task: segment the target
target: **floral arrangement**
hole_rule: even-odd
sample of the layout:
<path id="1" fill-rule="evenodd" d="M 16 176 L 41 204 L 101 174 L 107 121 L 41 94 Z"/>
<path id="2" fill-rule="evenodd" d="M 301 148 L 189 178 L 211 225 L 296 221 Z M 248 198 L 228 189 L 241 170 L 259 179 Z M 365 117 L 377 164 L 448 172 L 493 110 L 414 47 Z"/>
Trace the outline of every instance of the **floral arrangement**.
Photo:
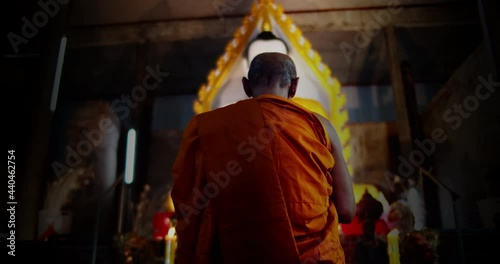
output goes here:
<path id="1" fill-rule="evenodd" d="M 439 264 L 439 258 L 437 250 L 439 243 L 439 232 L 435 230 L 431 229 L 422 229 L 424 230 L 410 232 L 405 238 L 402 244 L 401 253 L 401 264 Z"/>
<path id="2" fill-rule="evenodd" d="M 157 191 L 157 195 L 152 194 L 151 188 L 147 183 L 143 188 L 138 201 L 134 206 L 134 216 L 131 231 L 126 233 L 115 235 L 115 246 L 123 263 L 158 263 L 162 262 L 164 256 L 160 241 L 152 239 L 154 233 L 153 220 L 156 213 L 160 211 L 164 211 L 169 209 L 171 204 L 170 193 L 162 188 Z M 166 189 L 170 189 L 168 185 Z"/>

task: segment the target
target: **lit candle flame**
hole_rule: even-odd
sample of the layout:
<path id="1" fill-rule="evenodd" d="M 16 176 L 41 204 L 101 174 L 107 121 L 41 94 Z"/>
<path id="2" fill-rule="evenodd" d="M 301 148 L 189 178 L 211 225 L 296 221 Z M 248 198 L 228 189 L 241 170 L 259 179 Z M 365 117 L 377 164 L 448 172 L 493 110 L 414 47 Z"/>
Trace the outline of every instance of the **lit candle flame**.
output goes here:
<path id="1" fill-rule="evenodd" d="M 175 228 L 173 227 L 171 227 L 168 232 L 167 234 L 167 238 L 171 238 L 170 239 L 174 237 L 175 233 Z"/>
<path id="2" fill-rule="evenodd" d="M 396 228 L 395 228 L 388 233 L 388 237 L 398 237 L 399 235 L 399 230 Z"/>

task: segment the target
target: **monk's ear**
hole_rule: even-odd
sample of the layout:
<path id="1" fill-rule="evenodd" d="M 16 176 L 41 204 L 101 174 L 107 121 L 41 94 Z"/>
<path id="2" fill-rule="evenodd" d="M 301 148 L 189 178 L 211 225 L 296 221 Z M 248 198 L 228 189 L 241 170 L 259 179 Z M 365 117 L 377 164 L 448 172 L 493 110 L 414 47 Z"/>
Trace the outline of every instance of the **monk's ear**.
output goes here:
<path id="1" fill-rule="evenodd" d="M 252 96 L 252 92 L 250 86 L 249 80 L 245 77 L 243 77 L 242 80 L 243 88 L 245 92 L 245 93 L 250 99 Z"/>
<path id="2" fill-rule="evenodd" d="M 289 87 L 288 96 L 290 99 L 294 97 L 295 96 L 298 84 L 299 77 L 296 77 L 291 79 L 291 82 Z"/>

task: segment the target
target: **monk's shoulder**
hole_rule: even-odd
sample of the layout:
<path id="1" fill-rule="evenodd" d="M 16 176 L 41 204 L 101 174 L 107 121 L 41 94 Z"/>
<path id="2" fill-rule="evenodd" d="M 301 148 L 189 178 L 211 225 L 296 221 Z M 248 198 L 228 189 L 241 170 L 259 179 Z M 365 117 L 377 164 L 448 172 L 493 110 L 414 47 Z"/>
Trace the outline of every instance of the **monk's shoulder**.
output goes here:
<path id="1" fill-rule="evenodd" d="M 191 138 L 195 136 L 197 136 L 198 126 L 198 121 L 199 115 L 195 115 L 191 117 L 183 131 L 183 137 L 186 138 Z"/>
<path id="2" fill-rule="evenodd" d="M 246 106 L 250 103 L 251 99 L 245 99 L 217 108 L 213 109 L 209 111 L 198 114 L 201 118 L 210 118 L 224 114 L 231 114 L 236 115 L 238 110 Z"/>
<path id="3" fill-rule="evenodd" d="M 317 113 L 313 112 L 314 115 L 316 116 L 327 131 L 330 136 L 332 134 L 330 133 L 335 133 L 335 130 L 333 124 L 328 119 L 321 115 Z"/>
<path id="4" fill-rule="evenodd" d="M 331 143 L 333 148 L 334 144 L 335 146 L 335 139 L 337 134 L 335 129 L 333 125 L 330 120 L 329 120 L 323 116 L 317 113 L 313 112 L 314 115 L 316 116 L 323 126 L 327 135 L 326 135 Z"/>
<path id="5" fill-rule="evenodd" d="M 253 103 L 249 100 L 242 100 L 237 102 L 202 113 L 197 114 L 197 120 L 198 127 L 202 130 L 207 131 L 203 128 L 211 128 L 210 131 L 215 130 L 212 128 L 223 127 L 229 123 L 234 124 L 238 121 L 248 120 L 241 117 L 248 117 L 249 114 L 253 112 L 258 105 L 255 101 Z"/>

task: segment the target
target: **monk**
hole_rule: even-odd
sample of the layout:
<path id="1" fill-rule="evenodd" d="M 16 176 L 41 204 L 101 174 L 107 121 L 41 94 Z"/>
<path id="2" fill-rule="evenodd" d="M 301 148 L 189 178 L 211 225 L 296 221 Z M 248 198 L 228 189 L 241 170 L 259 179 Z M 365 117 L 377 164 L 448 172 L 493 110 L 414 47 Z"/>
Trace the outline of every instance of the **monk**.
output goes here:
<path id="1" fill-rule="evenodd" d="M 178 243 L 176 264 L 210 263 L 249 264 L 281 263 L 285 264 L 306 263 L 345 263 L 344 253 L 340 243 L 338 227 L 339 223 L 349 223 L 356 211 L 351 179 L 343 156 L 341 143 L 333 125 L 325 118 L 291 101 L 297 90 L 298 79 L 294 63 L 289 56 L 279 53 L 261 53 L 252 60 L 247 78 L 243 78 L 243 88 L 249 98 L 227 106 L 194 116 L 185 130 L 173 169 L 174 183 L 171 195 L 176 210 Z"/>

